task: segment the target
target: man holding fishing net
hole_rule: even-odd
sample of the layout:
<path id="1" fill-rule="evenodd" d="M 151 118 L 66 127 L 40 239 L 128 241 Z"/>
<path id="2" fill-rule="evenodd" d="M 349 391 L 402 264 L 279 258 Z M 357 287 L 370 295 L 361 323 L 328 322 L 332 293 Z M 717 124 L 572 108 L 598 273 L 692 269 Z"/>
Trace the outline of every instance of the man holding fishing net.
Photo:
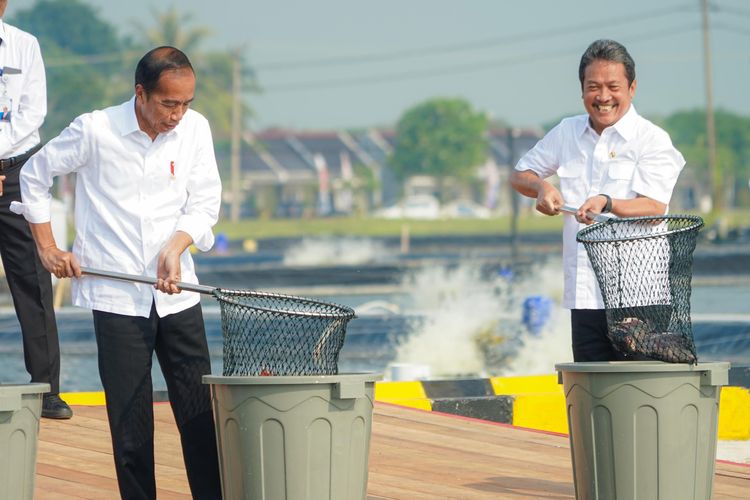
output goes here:
<path id="1" fill-rule="evenodd" d="M 135 96 L 123 104 L 79 116 L 24 167 L 21 177 L 23 203 L 13 207 L 29 221 L 44 266 L 59 278 L 75 277 L 72 288 L 73 304 L 93 310 L 100 375 L 105 394 L 120 494 L 125 499 L 156 499 L 154 471 L 153 408 L 151 372 L 152 356 L 155 351 L 164 375 L 181 440 L 187 474 L 193 498 L 221 499 L 219 470 L 209 390 L 200 379 L 211 370 L 199 294 L 179 291 L 176 282 L 198 283 L 188 248 L 191 244 L 206 252 L 214 243 L 212 228 L 219 216 L 221 187 L 209 125 L 204 117 L 188 108 L 194 99 L 195 75 L 186 54 L 172 47 L 157 47 L 142 57 L 135 71 Z M 72 253 L 57 249 L 50 225 L 49 192 L 54 176 L 76 172 L 75 240 Z M 81 275 L 81 265 L 158 277 L 154 286 Z"/>
<path id="2" fill-rule="evenodd" d="M 597 280 L 583 245 L 576 243 L 576 235 L 581 228 L 593 222 L 592 216 L 609 212 L 620 217 L 633 217 L 665 214 L 677 179 L 685 163 L 683 157 L 673 146 L 667 133 L 638 114 L 631 102 L 636 92 L 635 64 L 625 47 L 613 40 L 597 40 L 588 47 L 580 60 L 579 71 L 583 102 L 587 113 L 565 119 L 541 139 L 516 165 L 511 180 L 513 186 L 519 193 L 536 199 L 536 210 L 547 215 L 559 215 L 565 205 L 574 207 L 575 215 L 565 215 L 563 238 L 564 291 L 563 306 L 571 310 L 573 356 L 575 361 L 607 361 L 624 359 L 607 338 L 607 318 Z M 560 189 L 545 179 L 555 174 L 560 178 Z"/>

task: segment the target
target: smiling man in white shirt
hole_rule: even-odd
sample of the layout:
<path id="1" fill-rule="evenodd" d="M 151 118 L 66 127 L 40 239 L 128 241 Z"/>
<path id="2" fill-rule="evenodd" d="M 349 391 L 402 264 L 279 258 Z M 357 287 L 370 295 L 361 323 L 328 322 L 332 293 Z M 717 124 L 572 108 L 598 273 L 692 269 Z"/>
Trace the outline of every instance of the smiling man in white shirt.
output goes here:
<path id="1" fill-rule="evenodd" d="M 195 76 L 187 56 L 174 47 L 159 47 L 144 55 L 136 67 L 134 97 L 123 104 L 79 116 L 59 136 L 49 142 L 23 169 L 21 177 L 22 203 L 14 206 L 29 222 L 44 266 L 58 277 L 75 277 L 72 288 L 73 304 L 93 310 L 100 374 L 105 393 L 120 493 L 126 499 L 155 499 L 151 362 L 154 351 L 164 375 L 181 440 L 189 483 L 194 498 L 209 499 L 221 497 L 218 463 L 209 391 L 200 378 L 211 371 L 199 294 L 179 291 L 176 282 L 198 283 L 188 247 L 192 244 L 205 252 L 214 242 L 212 227 L 218 219 L 221 187 L 209 124 L 203 116 L 189 108 L 194 96 Z M 64 252 L 56 246 L 50 224 L 49 189 L 55 176 L 76 172 L 75 214 L 76 236 L 72 252 Z M 156 287 L 81 275 L 80 266 L 157 277 Z"/>
<path id="2" fill-rule="evenodd" d="M 20 201 L 19 174 L 26 160 L 41 147 L 39 129 L 43 124 L 47 111 L 46 78 L 39 43 L 34 36 L 2 21 L 7 5 L 7 0 L 0 0 L 0 247 L 5 273 L 22 333 L 25 365 L 32 382 L 50 383 L 51 391 L 43 396 L 42 417 L 65 419 L 72 417 L 72 409 L 59 397 L 60 353 L 53 299 L 53 293 L 50 273 L 44 268 L 39 260 L 33 238 L 26 220 L 9 209 L 11 202 Z"/>
<path id="3" fill-rule="evenodd" d="M 563 238 L 564 289 L 563 306 L 571 309 L 572 343 L 574 361 L 606 361 L 623 359 L 607 339 L 607 325 L 603 302 L 596 278 L 583 245 L 576 242 L 576 234 L 582 227 L 593 222 L 589 214 L 611 213 L 620 217 L 662 215 L 666 213 L 673 189 L 685 162 L 681 154 L 673 146 L 667 133 L 638 114 L 632 104 L 636 89 L 635 64 L 625 47 L 613 40 L 597 40 L 588 47 L 580 60 L 579 71 L 585 114 L 565 119 L 542 138 L 517 164 L 511 178 L 512 185 L 519 193 L 536 199 L 536 210 L 547 215 L 558 215 L 565 204 L 578 208 L 576 215 L 565 215 Z M 555 174 L 560 178 L 559 190 L 546 179 Z"/>

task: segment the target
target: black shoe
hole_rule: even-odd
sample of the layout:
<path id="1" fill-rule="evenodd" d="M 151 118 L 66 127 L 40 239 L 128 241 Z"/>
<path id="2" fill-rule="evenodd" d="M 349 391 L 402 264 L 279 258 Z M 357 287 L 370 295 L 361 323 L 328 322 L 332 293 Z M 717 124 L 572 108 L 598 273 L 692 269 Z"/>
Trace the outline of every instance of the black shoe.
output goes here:
<path id="1" fill-rule="evenodd" d="M 58 394 L 45 394 L 43 397 L 42 411 L 41 416 L 45 418 L 60 419 L 69 419 L 73 416 L 73 412 L 66 402 L 60 398 Z"/>

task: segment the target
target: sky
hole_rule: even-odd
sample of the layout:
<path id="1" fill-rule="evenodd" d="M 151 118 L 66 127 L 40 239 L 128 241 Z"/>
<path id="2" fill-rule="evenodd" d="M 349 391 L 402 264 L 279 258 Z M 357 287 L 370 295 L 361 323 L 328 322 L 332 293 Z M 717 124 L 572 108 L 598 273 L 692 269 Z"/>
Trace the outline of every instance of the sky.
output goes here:
<path id="1" fill-rule="evenodd" d="M 252 130 L 279 127 L 303 130 L 393 126 L 408 108 L 433 97 L 459 97 L 468 100 L 475 109 L 514 127 L 537 127 L 583 111 L 577 72 L 580 56 L 591 41 L 600 38 L 613 38 L 626 46 L 636 62 L 638 85 L 634 103 L 640 114 L 657 119 L 675 111 L 702 108 L 706 103 L 700 0 L 632 0 L 624 1 L 588 0 L 182 0 L 172 3 L 191 18 L 185 27 L 206 27 L 212 30 L 204 45 L 207 50 L 241 49 L 255 73 L 262 92 L 247 94 L 247 101 L 256 113 L 247 123 Z M 710 8 L 714 106 L 745 115 L 750 114 L 747 86 L 750 74 L 750 0 L 712 0 Z M 166 0 L 84 1 L 96 7 L 103 18 L 116 26 L 121 34 L 133 34 L 135 20 L 148 24 L 154 13 L 171 5 Z M 35 0 L 10 0 L 6 17 L 33 4 Z"/>

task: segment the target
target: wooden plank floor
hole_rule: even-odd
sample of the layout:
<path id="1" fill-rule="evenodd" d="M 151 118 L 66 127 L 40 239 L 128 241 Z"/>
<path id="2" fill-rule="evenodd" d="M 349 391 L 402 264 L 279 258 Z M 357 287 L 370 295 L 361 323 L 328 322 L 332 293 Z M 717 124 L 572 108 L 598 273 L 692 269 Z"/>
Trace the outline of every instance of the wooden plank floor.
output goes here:
<path id="1" fill-rule="evenodd" d="M 368 492 L 369 500 L 458 498 L 463 499 L 574 499 L 571 467 L 567 437 L 519 429 L 497 424 L 376 403 L 371 446 Z M 43 500 L 90 499 L 110 499 L 118 497 L 108 428 L 104 408 L 75 406 L 75 417 L 66 421 L 42 420 L 39 440 L 35 498 Z M 181 456 L 179 440 L 168 404 L 156 404 L 155 409 L 157 482 L 159 499 L 190 499 Z M 716 468 L 713 499 L 746 498 L 750 486 L 750 467 L 720 461 Z"/>

